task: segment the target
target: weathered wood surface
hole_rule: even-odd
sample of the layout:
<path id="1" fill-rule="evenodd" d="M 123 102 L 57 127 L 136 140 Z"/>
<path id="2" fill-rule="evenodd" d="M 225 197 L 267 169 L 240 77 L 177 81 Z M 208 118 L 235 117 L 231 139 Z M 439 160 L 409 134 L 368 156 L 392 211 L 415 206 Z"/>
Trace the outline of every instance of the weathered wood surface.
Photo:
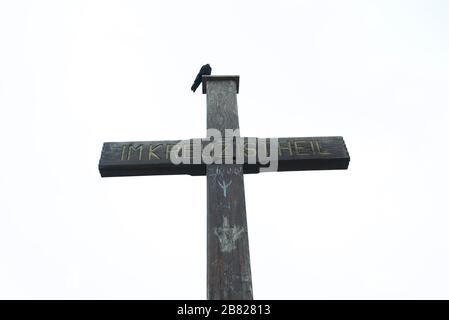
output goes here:
<path id="1" fill-rule="evenodd" d="M 243 175 L 243 164 L 213 164 L 207 166 L 207 298 L 215 300 L 227 300 L 231 299 L 248 300 L 253 299 L 247 224 Z M 239 129 L 236 97 L 237 89 L 237 83 L 235 79 L 224 79 L 220 81 L 205 81 L 207 96 L 207 128 L 220 130 L 224 136 L 224 129 Z"/>
<path id="2" fill-rule="evenodd" d="M 202 159 L 198 164 L 193 158 L 194 144 L 201 139 L 190 139 L 189 141 L 191 157 L 189 163 L 174 164 L 170 159 L 170 153 L 180 140 L 170 141 L 114 142 L 104 143 L 99 166 L 100 173 L 103 177 L 147 175 L 170 175 L 177 174 L 206 175 L 206 165 Z M 342 137 L 294 137 L 290 138 L 278 138 L 278 164 L 277 171 L 322 170 L 347 169 L 350 158 Z M 244 164 L 243 169 L 245 174 L 250 173 L 258 173 L 261 167 L 266 167 L 270 164 L 259 162 L 259 155 L 260 151 L 257 146 L 258 142 L 247 138 L 242 138 Z M 223 162 L 225 161 L 224 154 L 233 147 L 233 155 L 237 155 L 236 142 L 231 142 L 232 146 L 225 142 L 222 146 Z M 263 155 L 270 156 L 270 139 L 266 139 L 262 145 L 266 145 L 267 154 L 263 151 Z M 204 139 L 201 142 L 201 151 L 211 141 Z M 255 155 L 256 163 L 249 163 L 248 155 L 251 156 Z M 238 162 L 235 156 L 233 164 Z"/>

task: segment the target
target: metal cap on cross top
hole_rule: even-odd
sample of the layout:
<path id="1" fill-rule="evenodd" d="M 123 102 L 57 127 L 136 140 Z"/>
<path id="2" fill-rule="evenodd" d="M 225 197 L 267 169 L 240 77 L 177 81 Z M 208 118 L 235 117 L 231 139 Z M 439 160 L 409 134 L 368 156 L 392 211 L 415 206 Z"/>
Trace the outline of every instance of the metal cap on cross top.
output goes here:
<path id="1" fill-rule="evenodd" d="M 202 93 L 205 94 L 207 93 L 207 82 L 210 81 L 235 81 L 236 85 L 236 92 L 238 95 L 239 91 L 239 76 L 237 75 L 203 75 L 202 78 Z"/>

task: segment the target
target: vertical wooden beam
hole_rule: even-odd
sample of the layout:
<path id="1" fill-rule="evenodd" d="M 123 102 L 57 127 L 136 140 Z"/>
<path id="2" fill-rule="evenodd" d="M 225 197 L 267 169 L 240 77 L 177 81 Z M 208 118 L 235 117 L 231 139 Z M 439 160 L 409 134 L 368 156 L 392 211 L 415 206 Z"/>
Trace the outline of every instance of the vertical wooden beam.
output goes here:
<path id="1" fill-rule="evenodd" d="M 243 164 L 212 164 L 207 166 L 207 298 L 216 300 L 221 299 L 253 299 L 246 212 L 243 175 Z M 224 138 L 225 129 L 239 129 L 236 95 L 238 91 L 238 76 L 208 76 L 203 78 L 203 92 L 207 94 L 207 129 L 218 129 Z"/>

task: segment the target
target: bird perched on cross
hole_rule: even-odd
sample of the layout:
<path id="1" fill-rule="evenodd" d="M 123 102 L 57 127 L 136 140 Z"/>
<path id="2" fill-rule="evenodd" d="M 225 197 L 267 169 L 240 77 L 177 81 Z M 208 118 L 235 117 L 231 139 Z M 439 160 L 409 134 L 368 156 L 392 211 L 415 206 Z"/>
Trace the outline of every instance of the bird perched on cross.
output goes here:
<path id="1" fill-rule="evenodd" d="M 194 93 L 200 84 L 201 84 L 203 75 L 211 75 L 212 67 L 208 64 L 202 66 L 194 81 L 194 82 L 191 88 L 191 89 Z"/>

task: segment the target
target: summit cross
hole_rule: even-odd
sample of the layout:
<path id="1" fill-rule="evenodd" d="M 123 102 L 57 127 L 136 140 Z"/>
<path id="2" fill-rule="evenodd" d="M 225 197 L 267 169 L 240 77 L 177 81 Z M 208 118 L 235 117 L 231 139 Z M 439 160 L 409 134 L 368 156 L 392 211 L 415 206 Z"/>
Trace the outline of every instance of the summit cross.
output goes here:
<path id="1" fill-rule="evenodd" d="M 207 96 L 207 138 L 171 141 L 109 142 L 104 143 L 99 164 L 99 170 L 102 177 L 186 174 L 194 176 L 207 175 L 207 298 L 216 300 L 220 299 L 251 300 L 253 296 L 244 187 L 244 174 L 272 171 L 330 170 L 348 168 L 350 158 L 342 137 L 273 138 L 269 139 L 249 138 L 240 137 L 237 103 L 237 95 L 239 91 L 239 76 L 202 76 L 202 90 Z"/>

